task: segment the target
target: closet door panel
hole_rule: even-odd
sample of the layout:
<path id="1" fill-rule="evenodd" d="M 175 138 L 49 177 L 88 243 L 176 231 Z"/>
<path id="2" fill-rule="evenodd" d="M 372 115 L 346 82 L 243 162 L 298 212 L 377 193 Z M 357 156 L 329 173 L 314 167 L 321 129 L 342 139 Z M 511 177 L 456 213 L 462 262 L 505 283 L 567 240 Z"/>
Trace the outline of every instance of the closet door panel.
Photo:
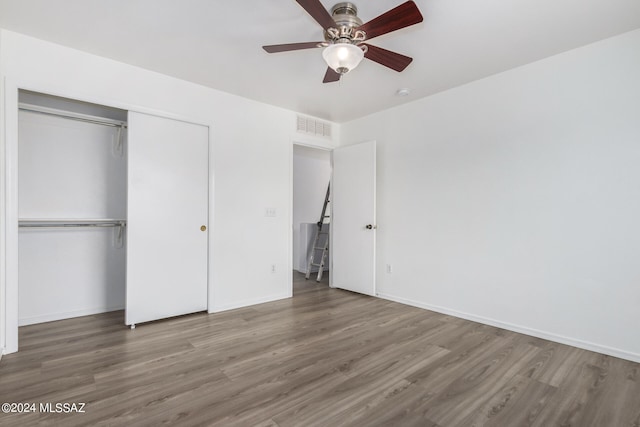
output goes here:
<path id="1" fill-rule="evenodd" d="M 208 127 L 145 114 L 129 112 L 127 235 L 127 264 L 126 325 L 207 310 L 208 184 Z"/>

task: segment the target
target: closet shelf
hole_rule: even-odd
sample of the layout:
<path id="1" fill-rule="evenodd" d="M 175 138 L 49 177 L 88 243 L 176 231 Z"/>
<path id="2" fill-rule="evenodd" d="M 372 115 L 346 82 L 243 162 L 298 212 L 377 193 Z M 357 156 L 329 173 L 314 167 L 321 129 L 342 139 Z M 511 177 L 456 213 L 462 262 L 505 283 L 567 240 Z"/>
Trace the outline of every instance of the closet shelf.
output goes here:
<path id="1" fill-rule="evenodd" d="M 46 228 L 69 227 L 126 227 L 126 220 L 122 219 L 46 219 L 24 218 L 20 218 L 17 225 L 21 228 Z"/>

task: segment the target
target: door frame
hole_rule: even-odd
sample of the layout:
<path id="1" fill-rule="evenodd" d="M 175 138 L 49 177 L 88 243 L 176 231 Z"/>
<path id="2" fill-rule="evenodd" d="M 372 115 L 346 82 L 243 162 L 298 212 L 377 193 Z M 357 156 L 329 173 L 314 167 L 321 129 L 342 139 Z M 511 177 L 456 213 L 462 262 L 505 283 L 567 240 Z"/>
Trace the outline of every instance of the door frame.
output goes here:
<path id="1" fill-rule="evenodd" d="M 0 82 L 0 105 L 4 106 L 3 110 L 4 114 L 0 114 L 0 139 L 0 203 L 0 277 L 0 330 L 0 355 L 18 352 L 18 331 L 19 307 L 18 292 L 19 288 L 18 271 L 18 98 L 19 90 L 24 90 L 130 111 L 153 115 L 200 125 L 208 127 L 209 156 L 208 161 L 209 174 L 208 181 L 209 208 L 208 217 L 209 222 L 208 239 L 207 311 L 211 314 L 213 306 L 214 284 L 212 272 L 215 264 L 213 247 L 215 226 L 214 203 L 214 191 L 215 190 L 213 124 L 193 117 L 187 117 L 125 102 L 117 102 L 110 98 L 86 96 L 88 94 L 56 90 L 54 83 L 50 87 L 16 80 L 6 77 L 2 86 Z"/>
<path id="2" fill-rule="evenodd" d="M 290 138 L 289 151 L 289 196 L 288 219 L 289 226 L 288 229 L 288 276 L 289 296 L 293 296 L 293 206 L 293 164 L 294 146 L 296 145 L 326 151 L 332 153 L 333 149 L 337 147 L 333 141 L 324 141 L 308 138 L 301 135 L 296 135 Z M 329 286 L 332 287 L 332 268 L 331 250 L 329 250 Z M 331 209 L 331 204 L 328 208 Z M 332 180 L 332 173 L 330 180 Z"/>

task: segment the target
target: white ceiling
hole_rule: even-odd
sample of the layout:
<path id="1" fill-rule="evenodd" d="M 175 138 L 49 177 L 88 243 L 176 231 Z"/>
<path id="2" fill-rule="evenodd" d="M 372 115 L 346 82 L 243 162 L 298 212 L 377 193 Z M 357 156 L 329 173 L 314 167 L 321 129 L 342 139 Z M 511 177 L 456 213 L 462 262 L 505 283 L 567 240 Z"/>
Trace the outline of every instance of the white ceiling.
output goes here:
<path id="1" fill-rule="evenodd" d="M 323 40 L 322 29 L 294 0 L 247 0 L 243 1 L 193 0 L 0 0 L 0 27 L 75 48 L 249 98 L 338 122 L 343 122 L 397 105 L 640 27 L 640 0 L 415 0 L 425 19 L 423 23 L 374 39 L 373 44 L 413 57 L 414 61 L 404 72 L 398 73 L 367 60 L 338 83 L 322 84 L 326 68 L 319 49 L 269 54 L 260 49 L 262 45 Z M 365 23 L 405 0 L 354 0 Z M 398 88 L 410 88 L 411 94 L 405 98 L 394 96 Z M 338 0 L 321 0 L 328 10 Z"/>

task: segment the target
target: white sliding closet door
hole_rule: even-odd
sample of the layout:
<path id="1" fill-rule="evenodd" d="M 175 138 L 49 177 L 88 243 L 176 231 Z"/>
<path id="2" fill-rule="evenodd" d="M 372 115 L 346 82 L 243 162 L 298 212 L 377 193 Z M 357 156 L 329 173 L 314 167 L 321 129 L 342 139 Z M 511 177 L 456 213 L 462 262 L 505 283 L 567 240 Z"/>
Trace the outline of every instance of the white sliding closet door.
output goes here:
<path id="1" fill-rule="evenodd" d="M 127 258 L 126 325 L 130 325 L 183 314 L 207 310 L 208 174 L 208 127 L 145 114 L 130 112 L 128 117 L 129 135 L 128 157 Z"/>

